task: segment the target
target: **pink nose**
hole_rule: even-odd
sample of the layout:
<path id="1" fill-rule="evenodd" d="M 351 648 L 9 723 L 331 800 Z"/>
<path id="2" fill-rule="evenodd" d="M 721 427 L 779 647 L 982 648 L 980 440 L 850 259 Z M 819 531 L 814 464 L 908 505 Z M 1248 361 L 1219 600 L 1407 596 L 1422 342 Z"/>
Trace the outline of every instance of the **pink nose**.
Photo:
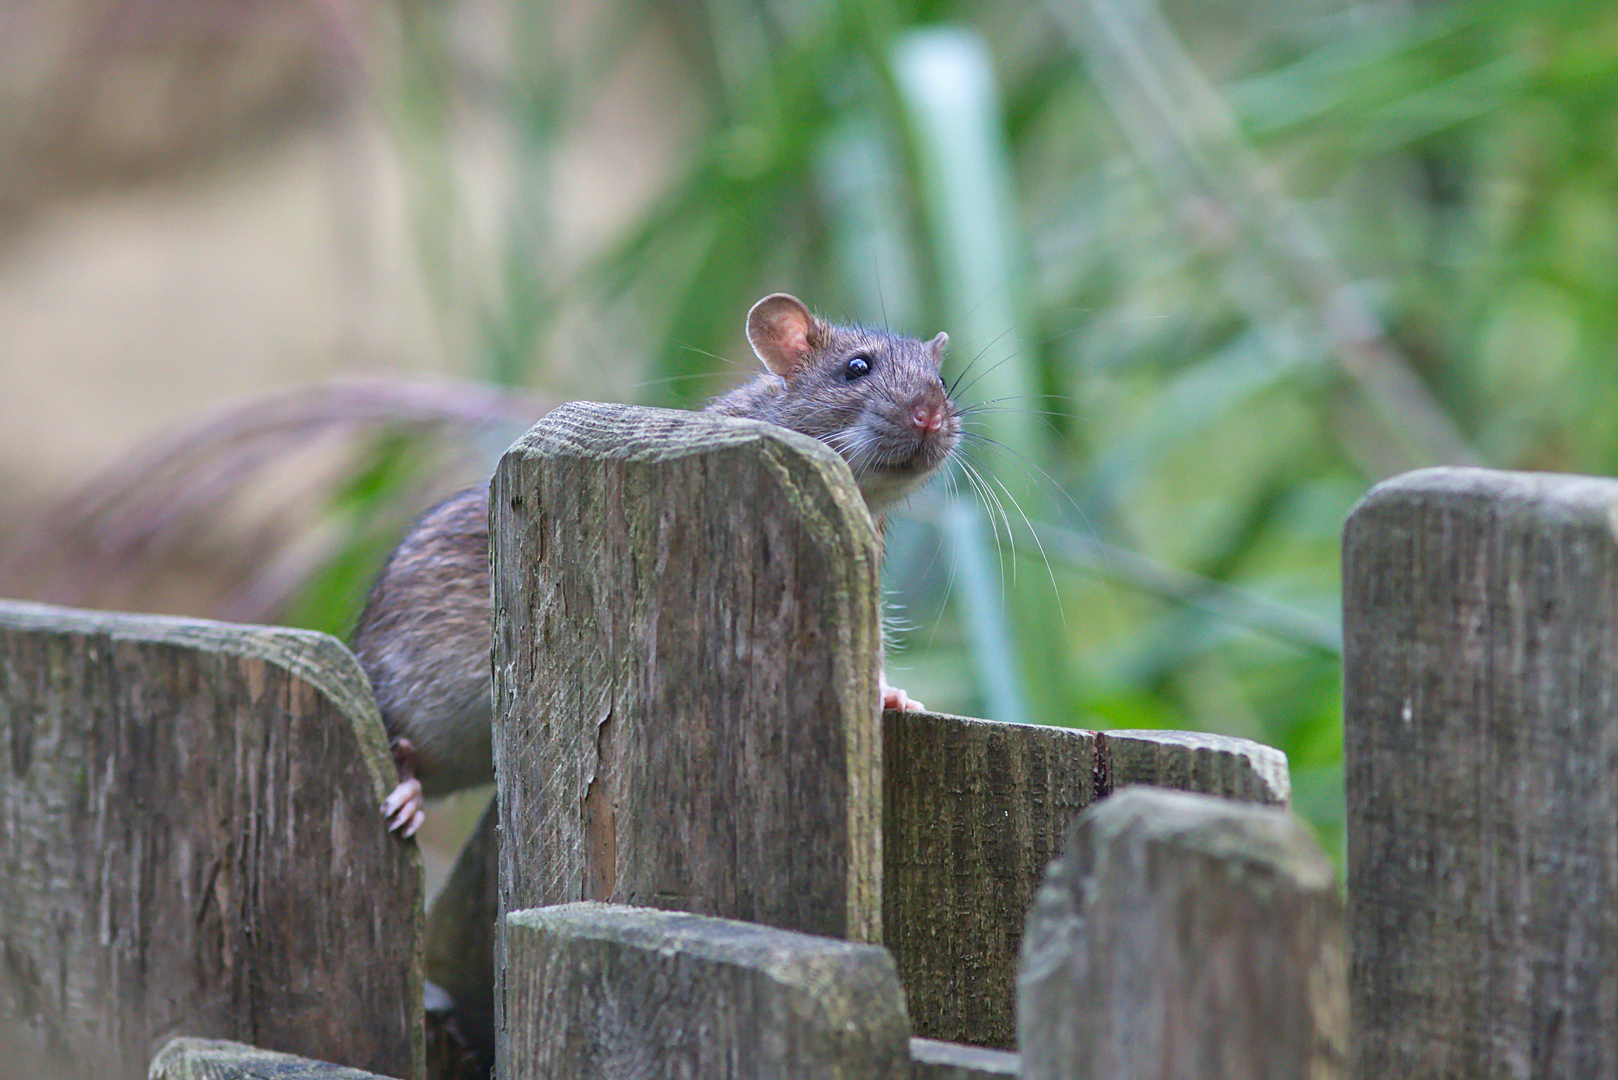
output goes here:
<path id="1" fill-rule="evenodd" d="M 918 430 L 924 434 L 936 433 L 941 428 L 944 418 L 942 405 L 933 405 L 919 404 L 913 407 L 911 414 L 914 423 Z"/>

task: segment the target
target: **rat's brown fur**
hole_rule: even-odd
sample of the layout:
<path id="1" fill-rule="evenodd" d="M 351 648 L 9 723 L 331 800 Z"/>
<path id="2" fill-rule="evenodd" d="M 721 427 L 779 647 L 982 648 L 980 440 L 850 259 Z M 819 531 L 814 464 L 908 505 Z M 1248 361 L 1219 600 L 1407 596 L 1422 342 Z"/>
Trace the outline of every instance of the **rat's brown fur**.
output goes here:
<path id="1" fill-rule="evenodd" d="M 353 635 L 352 648 L 369 678 L 390 739 L 408 738 L 415 748 L 412 770 L 429 798 L 493 781 L 489 644 L 492 624 L 486 484 L 465 489 L 424 514 L 385 563 Z"/>

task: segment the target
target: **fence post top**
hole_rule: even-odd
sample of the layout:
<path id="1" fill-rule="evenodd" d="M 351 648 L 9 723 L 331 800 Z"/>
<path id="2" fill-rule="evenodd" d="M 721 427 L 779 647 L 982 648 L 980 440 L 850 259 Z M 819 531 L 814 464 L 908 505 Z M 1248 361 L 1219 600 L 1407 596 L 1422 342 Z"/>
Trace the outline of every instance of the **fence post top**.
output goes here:
<path id="1" fill-rule="evenodd" d="M 382 723 L 368 679 L 345 644 L 323 632 L 296 628 L 230 623 L 198 618 L 89 610 L 0 599 L 0 630 L 104 636 L 109 640 L 160 644 L 260 660 L 291 673 L 325 694 L 339 709 L 356 720 L 355 735 L 368 750 L 368 764 L 389 760 Z M 386 774 L 373 769 L 378 787 L 385 791 L 392 782 Z"/>
<path id="2" fill-rule="evenodd" d="M 540 932 L 613 941 L 627 946 L 660 949 L 670 948 L 708 960 L 730 963 L 751 962 L 760 957 L 781 957 L 813 966 L 818 958 L 853 956 L 867 957 L 886 967 L 892 967 L 890 955 L 879 946 L 772 927 L 758 923 L 699 914 L 595 901 L 577 901 L 515 911 L 506 915 L 507 925 Z"/>
<path id="3" fill-rule="evenodd" d="M 1114 786 L 1120 790 L 1132 784 L 1144 784 L 1150 787 L 1215 792 L 1224 797 L 1284 806 L 1291 800 L 1291 782 L 1287 755 L 1279 749 L 1247 739 L 1204 732 L 1183 732 L 1153 729 L 1117 729 L 1097 733 L 1105 738 L 1112 765 Z M 1187 772 L 1192 775 L 1228 777 L 1227 783 L 1216 788 L 1167 781 Z M 1168 772 L 1154 771 L 1166 762 L 1185 763 Z"/>
<path id="4" fill-rule="evenodd" d="M 1605 515 L 1618 506 L 1618 479 L 1577 474 L 1514 471 L 1465 466 L 1445 466 L 1419 469 L 1398 475 L 1374 485 L 1353 507 L 1347 519 L 1351 522 L 1365 511 L 1386 504 L 1404 504 L 1414 495 L 1436 500 L 1445 505 L 1462 505 L 1481 500 L 1533 506 L 1547 510 L 1556 506 L 1575 513 L 1591 509 Z"/>
<path id="5" fill-rule="evenodd" d="M 1086 809 L 1069 829 L 1066 848 L 1070 856 L 1080 835 L 1088 833 L 1091 850 L 1105 849 L 1123 840 L 1146 844 L 1166 843 L 1216 859 L 1286 867 L 1293 878 L 1307 888 L 1330 888 L 1334 871 L 1311 832 L 1298 817 L 1283 808 L 1239 802 L 1215 796 L 1136 785 L 1122 789 Z"/>
<path id="6" fill-rule="evenodd" d="M 697 455 L 753 449 L 775 475 L 799 512 L 828 503 L 837 508 L 833 515 L 838 530 L 846 529 L 873 550 L 877 543 L 875 525 L 847 462 L 825 442 L 789 429 L 757 420 L 707 413 L 575 400 L 550 411 L 505 451 L 502 468 L 530 459 L 562 457 L 645 464 L 674 461 Z M 823 487 L 830 500 L 816 493 Z M 808 475 L 818 476 L 818 481 L 805 481 Z"/>
<path id="7" fill-rule="evenodd" d="M 815 459 L 843 461 L 826 443 L 793 430 L 757 420 L 703 412 L 586 401 L 571 401 L 544 415 L 506 451 L 510 456 L 564 452 L 622 460 L 649 461 L 664 460 L 752 442 L 773 442 L 790 446 Z"/>

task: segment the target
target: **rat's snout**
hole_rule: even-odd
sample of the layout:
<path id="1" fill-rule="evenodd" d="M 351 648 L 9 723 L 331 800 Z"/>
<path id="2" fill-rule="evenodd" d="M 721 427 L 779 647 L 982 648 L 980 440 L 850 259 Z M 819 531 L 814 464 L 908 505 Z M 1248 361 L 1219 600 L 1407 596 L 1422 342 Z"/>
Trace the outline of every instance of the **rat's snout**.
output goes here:
<path id="1" fill-rule="evenodd" d="M 946 424 L 948 417 L 948 403 L 944 395 L 936 390 L 917 395 L 911 404 L 910 417 L 918 433 L 924 437 L 935 434 Z"/>

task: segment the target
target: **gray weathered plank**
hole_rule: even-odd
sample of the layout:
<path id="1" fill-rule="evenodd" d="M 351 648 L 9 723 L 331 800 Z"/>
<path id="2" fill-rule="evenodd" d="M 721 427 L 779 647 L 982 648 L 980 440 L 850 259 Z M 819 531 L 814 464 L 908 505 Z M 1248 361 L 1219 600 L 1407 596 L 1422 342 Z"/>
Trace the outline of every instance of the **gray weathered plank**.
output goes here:
<path id="1" fill-rule="evenodd" d="M 910 1043 L 912 1067 L 910 1080 L 1015 1080 L 1020 1074 L 1020 1057 L 1014 1053 L 913 1037 Z"/>
<path id="2" fill-rule="evenodd" d="M 890 958 L 884 949 L 728 920 L 614 905 L 579 903 L 512 913 L 506 918 L 508 1038 L 501 1075 L 526 1080 L 577 1080 L 582 1077 L 701 1078 L 705 1080 L 794 1080 L 897 1080 L 910 1076 L 909 1033 L 902 996 Z"/>
<path id="3" fill-rule="evenodd" d="M 1024 918 L 1047 865 L 1059 853 L 1063 836 L 1078 812 L 1118 786 L 1146 783 L 1265 803 L 1284 803 L 1288 789 L 1286 758 L 1280 751 L 1244 740 L 1179 732 L 1105 732 L 1009 724 L 938 714 L 888 712 L 884 718 L 883 940 L 894 954 L 916 1032 L 930 1038 L 1008 1049 L 1016 1047 L 1015 976 Z"/>
<path id="4" fill-rule="evenodd" d="M 1025 1080 L 1128 1080 L 1193 1076 L 1203 1080 L 1325 1080 L 1346 1075 L 1347 1000 L 1341 906 L 1329 864 L 1304 826 L 1285 810 L 1145 787 L 1130 787 L 1082 813 L 1038 895 L 1025 932 L 1018 990 L 1019 1043 Z"/>
<path id="5" fill-rule="evenodd" d="M 914 1031 L 929 1038 L 1012 1049 L 1015 1045 L 1014 974 L 1023 920 L 1045 867 L 1056 854 L 1067 825 L 1095 797 L 1094 733 L 1072 729 L 1010 724 L 945 715 L 888 711 L 884 716 L 883 943 L 892 951 L 905 989 Z"/>
<path id="6" fill-rule="evenodd" d="M 273 1052 L 236 1042 L 185 1037 L 170 1040 L 152 1060 L 148 1080 L 388 1080 L 378 1074 L 293 1055 Z"/>
<path id="7" fill-rule="evenodd" d="M 394 780 L 383 731 L 359 666 L 335 639 L 308 632 L 0 603 L 0 864 L 0 935 L 6 943 L 0 1002 L 75 1074 L 144 1078 L 154 1040 L 169 1033 L 238 1038 L 407 1078 L 421 1071 L 421 872 L 416 850 L 387 836 L 377 805 Z"/>
<path id="8" fill-rule="evenodd" d="M 494 597 L 495 748 L 502 829 L 502 910 L 589 899 L 680 909 L 858 940 L 877 940 L 880 925 L 877 536 L 844 461 L 820 442 L 766 424 L 699 414 L 574 402 L 550 413 L 504 456 L 493 480 L 491 520 Z"/>
<path id="9" fill-rule="evenodd" d="M 1344 551 L 1346 761 L 1352 993 L 1357 1067 L 1361 1076 L 1521 1076 L 1577 1078 L 1618 1075 L 1618 663 L 1618 485 L 1606 479 L 1441 468 L 1413 473 L 1376 487 L 1356 508 L 1346 528 Z"/>

